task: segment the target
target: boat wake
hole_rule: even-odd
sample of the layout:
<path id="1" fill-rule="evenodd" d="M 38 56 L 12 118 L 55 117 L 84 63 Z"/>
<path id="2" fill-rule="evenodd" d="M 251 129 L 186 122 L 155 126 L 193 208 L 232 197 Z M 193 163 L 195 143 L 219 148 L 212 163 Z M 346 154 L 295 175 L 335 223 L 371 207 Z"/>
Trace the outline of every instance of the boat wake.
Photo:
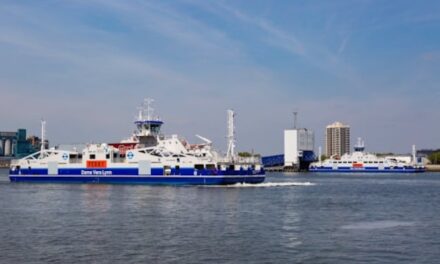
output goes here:
<path id="1" fill-rule="evenodd" d="M 307 182 L 266 182 L 262 183 L 255 184 L 245 183 L 240 183 L 228 185 L 208 185 L 203 187 L 211 187 L 230 188 L 257 188 L 278 187 L 282 187 L 303 186 L 312 186 L 316 185 L 315 183 Z"/>

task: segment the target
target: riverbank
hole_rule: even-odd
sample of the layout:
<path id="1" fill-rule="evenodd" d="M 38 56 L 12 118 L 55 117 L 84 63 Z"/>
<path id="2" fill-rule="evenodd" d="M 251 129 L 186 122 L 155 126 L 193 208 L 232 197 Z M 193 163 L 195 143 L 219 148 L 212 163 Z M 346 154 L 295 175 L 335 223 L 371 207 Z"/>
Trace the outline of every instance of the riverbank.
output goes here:
<path id="1" fill-rule="evenodd" d="M 9 159 L 7 160 L 0 160 L 0 168 L 9 168 L 10 166 L 10 161 Z"/>
<path id="2" fill-rule="evenodd" d="M 440 172 L 440 165 L 437 165 L 429 164 L 427 165 L 426 166 L 426 171 L 433 172 Z"/>

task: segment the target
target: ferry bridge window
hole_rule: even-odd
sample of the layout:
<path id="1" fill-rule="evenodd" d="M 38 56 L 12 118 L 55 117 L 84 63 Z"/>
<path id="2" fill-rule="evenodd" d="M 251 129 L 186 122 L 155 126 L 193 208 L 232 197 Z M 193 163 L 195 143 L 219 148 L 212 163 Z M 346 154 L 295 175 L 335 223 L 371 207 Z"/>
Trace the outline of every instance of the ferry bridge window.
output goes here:
<path id="1" fill-rule="evenodd" d="M 110 154 L 106 154 L 106 159 L 110 159 Z"/>
<path id="2" fill-rule="evenodd" d="M 204 169 L 204 165 L 202 164 L 196 164 L 195 163 L 194 168 L 198 170 L 203 170 Z"/>
<path id="3" fill-rule="evenodd" d="M 96 158 L 95 154 L 90 154 L 89 159 L 94 160 Z"/>
<path id="4" fill-rule="evenodd" d="M 208 170 L 215 170 L 216 168 L 215 164 L 207 164 L 206 167 Z"/>
<path id="5" fill-rule="evenodd" d="M 154 133 L 159 133 L 160 129 L 159 126 L 154 126 L 153 125 L 152 130 Z"/>

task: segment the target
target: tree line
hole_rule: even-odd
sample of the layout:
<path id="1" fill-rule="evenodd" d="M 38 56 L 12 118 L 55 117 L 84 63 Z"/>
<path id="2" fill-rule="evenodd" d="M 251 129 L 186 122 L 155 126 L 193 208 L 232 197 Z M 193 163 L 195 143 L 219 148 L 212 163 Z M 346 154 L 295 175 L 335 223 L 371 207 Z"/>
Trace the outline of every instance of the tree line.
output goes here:
<path id="1" fill-rule="evenodd" d="M 432 153 L 428 155 L 428 159 L 430 160 L 432 164 L 440 164 L 440 150 L 437 151 Z"/>

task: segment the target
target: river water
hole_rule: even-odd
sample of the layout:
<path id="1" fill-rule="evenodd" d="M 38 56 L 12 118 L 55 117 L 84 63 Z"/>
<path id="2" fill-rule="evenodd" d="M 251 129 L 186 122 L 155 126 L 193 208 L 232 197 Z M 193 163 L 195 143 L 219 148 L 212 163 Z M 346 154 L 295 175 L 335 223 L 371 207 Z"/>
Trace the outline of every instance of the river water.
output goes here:
<path id="1" fill-rule="evenodd" d="M 438 263 L 440 258 L 440 174 L 430 173 L 411 175 L 322 175 L 301 173 L 295 174 L 270 173 L 265 183 L 255 186 L 241 185 L 226 187 L 189 187 L 126 185 L 49 184 L 9 183 L 6 170 L 0 170 L 0 263 Z"/>

